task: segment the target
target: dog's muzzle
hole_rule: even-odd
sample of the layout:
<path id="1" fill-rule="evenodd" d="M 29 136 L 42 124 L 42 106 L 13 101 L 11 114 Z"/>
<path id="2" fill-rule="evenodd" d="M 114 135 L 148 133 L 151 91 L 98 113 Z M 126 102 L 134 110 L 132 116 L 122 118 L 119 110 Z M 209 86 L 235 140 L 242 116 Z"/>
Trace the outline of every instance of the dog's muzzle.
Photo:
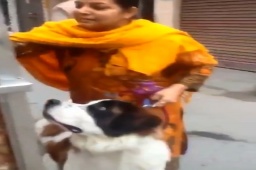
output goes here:
<path id="1" fill-rule="evenodd" d="M 83 131 L 79 128 L 69 125 L 66 124 L 58 121 L 51 115 L 49 114 L 49 110 L 57 106 L 61 105 L 61 101 L 59 100 L 53 99 L 51 99 L 47 101 L 44 107 L 43 116 L 46 119 L 50 121 L 58 124 L 64 127 L 68 130 L 72 132 L 73 133 L 82 133 Z"/>

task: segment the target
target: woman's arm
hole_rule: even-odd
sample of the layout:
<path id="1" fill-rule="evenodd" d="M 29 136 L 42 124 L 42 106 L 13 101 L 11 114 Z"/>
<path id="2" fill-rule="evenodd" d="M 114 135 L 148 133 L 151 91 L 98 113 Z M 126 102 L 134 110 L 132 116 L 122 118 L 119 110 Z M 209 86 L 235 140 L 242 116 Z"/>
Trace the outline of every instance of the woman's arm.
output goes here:
<path id="1" fill-rule="evenodd" d="M 212 72 L 213 69 L 217 62 L 211 55 L 205 52 L 195 51 L 196 52 L 191 52 L 182 54 L 177 57 L 176 66 L 174 66 L 178 68 L 184 72 L 183 76 L 179 78 L 179 81 L 169 87 L 162 90 L 156 93 L 151 97 L 153 98 L 151 99 L 159 101 L 154 105 L 160 107 L 165 105 L 167 103 L 174 103 L 178 101 L 180 97 L 184 92 L 185 91 L 195 92 L 199 90 L 199 89 L 207 79 Z M 178 69 L 174 69 L 173 71 L 178 71 Z"/>
<path id="2" fill-rule="evenodd" d="M 214 68 L 217 64 L 217 61 L 208 53 L 207 52 L 195 51 L 196 52 L 192 52 L 179 55 L 177 59 L 177 63 L 181 66 L 185 68 L 188 68 L 187 74 L 178 82 L 178 84 L 182 84 L 186 86 L 187 88 L 186 90 L 194 92 L 198 90 L 204 83 L 211 74 Z"/>
<path id="3" fill-rule="evenodd" d="M 42 45 L 31 43 L 25 43 L 13 42 L 14 49 L 16 53 L 16 55 L 18 58 L 21 57 L 30 56 L 34 55 L 35 56 L 46 53 L 47 52 L 51 49 L 50 47 L 46 45 Z"/>
<path id="4" fill-rule="evenodd" d="M 209 65 L 205 65 L 203 66 L 199 66 L 190 70 L 190 73 L 182 79 L 179 83 L 185 86 L 187 91 L 195 92 L 199 90 L 199 89 L 204 83 L 208 78 L 212 71 L 214 67 L 215 66 Z"/>
<path id="5" fill-rule="evenodd" d="M 58 51 L 65 51 L 63 48 L 50 46 L 33 44 L 27 43 L 22 44 L 18 43 L 19 44 L 15 43 L 15 45 L 16 57 L 19 62 L 34 78 L 46 85 L 62 90 L 67 91 L 69 90 L 69 86 L 68 81 L 65 74 L 63 72 L 59 65 L 58 56 Z"/>

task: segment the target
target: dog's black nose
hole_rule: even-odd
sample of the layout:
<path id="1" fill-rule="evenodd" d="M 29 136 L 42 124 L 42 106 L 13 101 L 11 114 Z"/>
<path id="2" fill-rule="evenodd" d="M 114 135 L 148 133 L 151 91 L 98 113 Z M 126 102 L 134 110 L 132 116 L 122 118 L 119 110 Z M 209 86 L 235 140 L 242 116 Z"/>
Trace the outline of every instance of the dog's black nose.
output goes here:
<path id="1" fill-rule="evenodd" d="M 56 99 L 51 99 L 47 101 L 45 105 L 45 108 L 48 108 L 60 105 L 61 103 L 61 101 Z"/>

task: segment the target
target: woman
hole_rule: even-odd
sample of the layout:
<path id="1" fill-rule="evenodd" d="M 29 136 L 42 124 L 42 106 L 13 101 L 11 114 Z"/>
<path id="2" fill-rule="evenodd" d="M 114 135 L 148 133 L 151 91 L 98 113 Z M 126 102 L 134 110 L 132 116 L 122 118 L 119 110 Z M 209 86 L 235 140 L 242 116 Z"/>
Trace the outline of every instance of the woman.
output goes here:
<path id="1" fill-rule="evenodd" d="M 155 105 L 154 111 L 166 121 L 165 132 L 165 140 L 169 143 L 172 150 L 173 157 L 177 158 L 182 154 L 184 154 L 187 147 L 187 141 L 182 118 L 183 113 L 181 101 L 188 101 L 189 97 L 188 92 L 196 92 L 211 73 L 213 68 L 217 63 L 215 59 L 210 55 L 205 47 L 184 32 L 145 20 L 133 20 L 137 14 L 138 0 L 75 0 L 76 10 L 74 14 L 75 20 L 71 19 L 57 22 L 47 22 L 42 26 L 25 33 L 16 33 L 10 36 L 12 41 L 16 43 L 17 60 L 36 78 L 40 81 L 50 86 L 63 90 L 69 91 L 70 95 L 74 102 L 80 103 L 84 103 L 92 100 L 106 98 L 112 98 L 129 101 L 141 105 Z"/>

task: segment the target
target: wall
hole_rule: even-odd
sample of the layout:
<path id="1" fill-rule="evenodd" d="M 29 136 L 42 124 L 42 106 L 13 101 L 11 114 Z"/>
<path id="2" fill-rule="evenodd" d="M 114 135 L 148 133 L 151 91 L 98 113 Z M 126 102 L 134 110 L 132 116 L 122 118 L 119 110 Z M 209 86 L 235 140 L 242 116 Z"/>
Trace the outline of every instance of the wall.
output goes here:
<path id="1" fill-rule="evenodd" d="M 68 100 L 69 98 L 69 94 L 66 92 L 61 91 L 50 87 L 43 84 L 34 79 L 27 71 L 22 68 L 21 67 L 23 78 L 24 78 L 28 81 L 32 83 L 33 83 L 33 89 L 31 92 L 27 93 L 28 98 L 28 102 L 29 102 L 32 114 L 36 120 L 42 116 L 42 112 L 43 106 L 48 99 L 52 99 Z"/>
<path id="2" fill-rule="evenodd" d="M 41 1 L 43 5 L 44 17 L 46 21 L 50 20 L 51 16 L 51 9 L 56 5 L 62 2 L 67 1 L 65 0 L 41 0 Z"/>
<path id="3" fill-rule="evenodd" d="M 51 18 L 51 12 L 53 11 L 51 11 L 53 8 L 54 7 L 58 4 L 66 1 L 70 1 L 68 0 L 41 0 L 41 1 L 43 5 L 44 17 L 46 21 L 50 20 Z M 74 0 L 70 0 L 72 1 Z"/>
<path id="4" fill-rule="evenodd" d="M 180 9 L 181 3 L 182 0 L 155 0 L 155 17 L 157 22 L 170 26 L 177 28 L 179 28 L 180 13 Z"/>
<path id="5" fill-rule="evenodd" d="M 9 31 L 11 31 L 15 32 L 19 31 L 19 25 L 17 13 L 16 0 L 7 0 L 8 4 L 8 11 L 10 19 L 10 23 L 11 22 L 9 26 L 10 27 Z"/>

